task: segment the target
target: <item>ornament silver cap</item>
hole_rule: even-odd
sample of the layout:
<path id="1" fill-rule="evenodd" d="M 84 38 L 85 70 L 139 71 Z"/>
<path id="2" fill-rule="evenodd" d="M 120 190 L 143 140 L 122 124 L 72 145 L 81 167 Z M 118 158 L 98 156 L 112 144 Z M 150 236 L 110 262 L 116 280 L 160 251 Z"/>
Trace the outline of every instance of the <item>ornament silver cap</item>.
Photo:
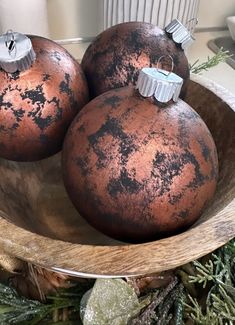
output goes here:
<path id="1" fill-rule="evenodd" d="M 10 30 L 5 34 L 0 37 L 0 67 L 4 70 L 9 73 L 13 73 L 17 71 L 23 71 L 29 69 L 36 58 L 36 55 L 33 49 L 31 41 L 26 35 L 20 33 L 14 32 Z"/>
<path id="2" fill-rule="evenodd" d="M 166 103 L 172 100 L 175 102 L 178 100 L 181 90 L 183 83 L 183 79 L 175 73 L 167 71 L 162 69 L 156 68 L 144 68 L 140 71 L 136 87 L 141 95 L 144 97 L 150 97 L 154 96 L 155 99 L 159 102 Z"/>
<path id="3" fill-rule="evenodd" d="M 174 19 L 172 22 L 165 27 L 165 31 L 171 36 L 174 42 L 182 46 L 180 47 L 184 50 L 187 48 L 193 43 L 195 39 L 192 35 L 191 31 L 185 26 L 177 19 Z M 197 24 L 197 21 L 198 20 L 194 19 L 196 22 Z"/>

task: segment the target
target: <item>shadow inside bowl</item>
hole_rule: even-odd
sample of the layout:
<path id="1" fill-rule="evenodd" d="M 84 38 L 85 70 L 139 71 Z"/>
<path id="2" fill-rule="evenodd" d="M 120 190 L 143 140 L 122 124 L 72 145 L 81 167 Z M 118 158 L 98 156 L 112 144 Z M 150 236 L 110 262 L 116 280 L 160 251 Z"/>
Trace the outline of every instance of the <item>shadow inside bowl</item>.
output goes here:
<path id="1" fill-rule="evenodd" d="M 0 209 L 3 213 L 6 219 L 21 227 L 41 235 L 55 239 L 59 239 L 73 243 L 103 245 L 118 245 L 119 242 L 104 235 L 88 225 L 86 221 L 80 216 L 69 199 L 63 184 L 61 169 L 61 155 L 59 154 L 39 162 L 23 163 L 19 163 L 0 159 Z"/>
<path id="2" fill-rule="evenodd" d="M 16 225 L 36 233 L 50 238 L 63 240 L 74 243 L 96 245 L 121 245 L 125 244 L 108 237 L 97 231 L 86 222 L 77 212 L 70 201 L 65 190 L 62 179 L 60 154 L 41 161 L 32 163 L 19 163 L 0 159 L 0 213 L 8 220 Z M 185 101 L 199 113 L 209 128 L 214 138 L 218 151 L 220 172 L 219 173 L 219 179 L 216 193 L 210 204 L 201 217 L 192 227 L 196 227 L 200 224 L 211 218 L 219 211 L 229 204 L 235 198 L 235 170 L 234 166 L 235 158 L 235 113 L 230 106 L 209 90 L 196 82 L 190 81 L 188 85 Z"/>
<path id="3" fill-rule="evenodd" d="M 219 177 L 216 192 L 208 207 L 203 213 L 201 217 L 193 226 L 194 227 L 213 217 L 217 213 L 225 208 L 235 197 L 235 113 L 230 106 L 214 93 L 200 84 L 192 81 L 189 82 L 185 101 L 197 111 L 207 125 L 214 139 L 217 148 L 219 163 Z M 233 102 L 233 107 L 235 107 L 235 99 L 230 97 L 226 93 L 228 100 L 231 98 Z M 223 94 L 223 89 L 219 91 Z"/>

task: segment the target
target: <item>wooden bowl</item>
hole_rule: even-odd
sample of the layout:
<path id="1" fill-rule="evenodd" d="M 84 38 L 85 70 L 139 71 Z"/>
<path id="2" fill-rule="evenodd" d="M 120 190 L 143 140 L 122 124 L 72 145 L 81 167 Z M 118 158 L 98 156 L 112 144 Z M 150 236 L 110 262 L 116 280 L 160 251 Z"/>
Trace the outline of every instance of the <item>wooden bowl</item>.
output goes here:
<path id="1" fill-rule="evenodd" d="M 202 117 L 208 126 L 214 138 L 218 150 L 220 169 L 219 180 L 216 193 L 210 205 L 204 212 L 199 221 L 186 231 L 178 235 L 148 243 L 131 245 L 119 242 L 107 237 L 90 227 L 78 214 L 68 198 L 63 185 L 61 174 L 60 155 L 35 163 L 16 163 L 0 159 L 0 227 L 1 231 L 0 246 L 6 253 L 37 265 L 56 271 L 76 276 L 101 277 L 135 276 L 159 272 L 179 266 L 207 254 L 224 244 L 235 236 L 235 97 L 221 87 L 210 81 L 196 76 L 192 76 L 185 99 Z"/>

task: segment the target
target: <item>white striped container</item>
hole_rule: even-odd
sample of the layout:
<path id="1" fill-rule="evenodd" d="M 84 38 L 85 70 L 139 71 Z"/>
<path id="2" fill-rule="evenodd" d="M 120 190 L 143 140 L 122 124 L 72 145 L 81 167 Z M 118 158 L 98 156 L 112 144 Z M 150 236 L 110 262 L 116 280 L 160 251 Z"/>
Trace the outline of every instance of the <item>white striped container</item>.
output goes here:
<path id="1" fill-rule="evenodd" d="M 104 25 L 104 29 L 108 28 L 119 23 L 131 21 L 139 21 L 148 22 L 156 25 L 163 28 L 170 23 L 173 19 L 177 18 L 184 24 L 193 19 L 193 18 L 197 18 L 199 6 L 199 0 L 103 0 Z M 195 24 L 195 20 L 190 22 L 189 28 L 193 29 Z"/>

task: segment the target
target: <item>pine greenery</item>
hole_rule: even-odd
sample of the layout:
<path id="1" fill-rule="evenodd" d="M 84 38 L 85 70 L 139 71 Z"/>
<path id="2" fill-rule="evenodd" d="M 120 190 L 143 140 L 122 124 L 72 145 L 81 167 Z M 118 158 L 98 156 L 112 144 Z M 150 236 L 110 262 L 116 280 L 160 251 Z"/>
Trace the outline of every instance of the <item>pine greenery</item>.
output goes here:
<path id="1" fill-rule="evenodd" d="M 235 240 L 232 241 L 212 254 L 210 260 L 204 263 L 200 261 L 192 262 L 195 269 L 195 274 L 188 275 L 189 282 L 199 285 L 198 290 L 202 290 L 204 297 L 204 304 L 199 303 L 201 297 L 193 298 L 188 293 L 188 301 L 185 305 L 186 309 L 186 316 L 194 321 L 194 324 L 212 325 L 223 324 L 227 325 L 235 324 L 235 245 Z"/>
<path id="2" fill-rule="evenodd" d="M 191 65 L 190 66 L 190 70 L 191 72 L 196 74 L 200 74 L 205 71 L 207 71 L 211 68 L 217 66 L 219 63 L 224 62 L 233 55 L 230 55 L 229 51 L 227 51 L 222 48 L 221 47 L 217 54 L 211 57 L 208 56 L 206 61 L 201 63 L 199 63 L 199 60 L 197 60 Z"/>

